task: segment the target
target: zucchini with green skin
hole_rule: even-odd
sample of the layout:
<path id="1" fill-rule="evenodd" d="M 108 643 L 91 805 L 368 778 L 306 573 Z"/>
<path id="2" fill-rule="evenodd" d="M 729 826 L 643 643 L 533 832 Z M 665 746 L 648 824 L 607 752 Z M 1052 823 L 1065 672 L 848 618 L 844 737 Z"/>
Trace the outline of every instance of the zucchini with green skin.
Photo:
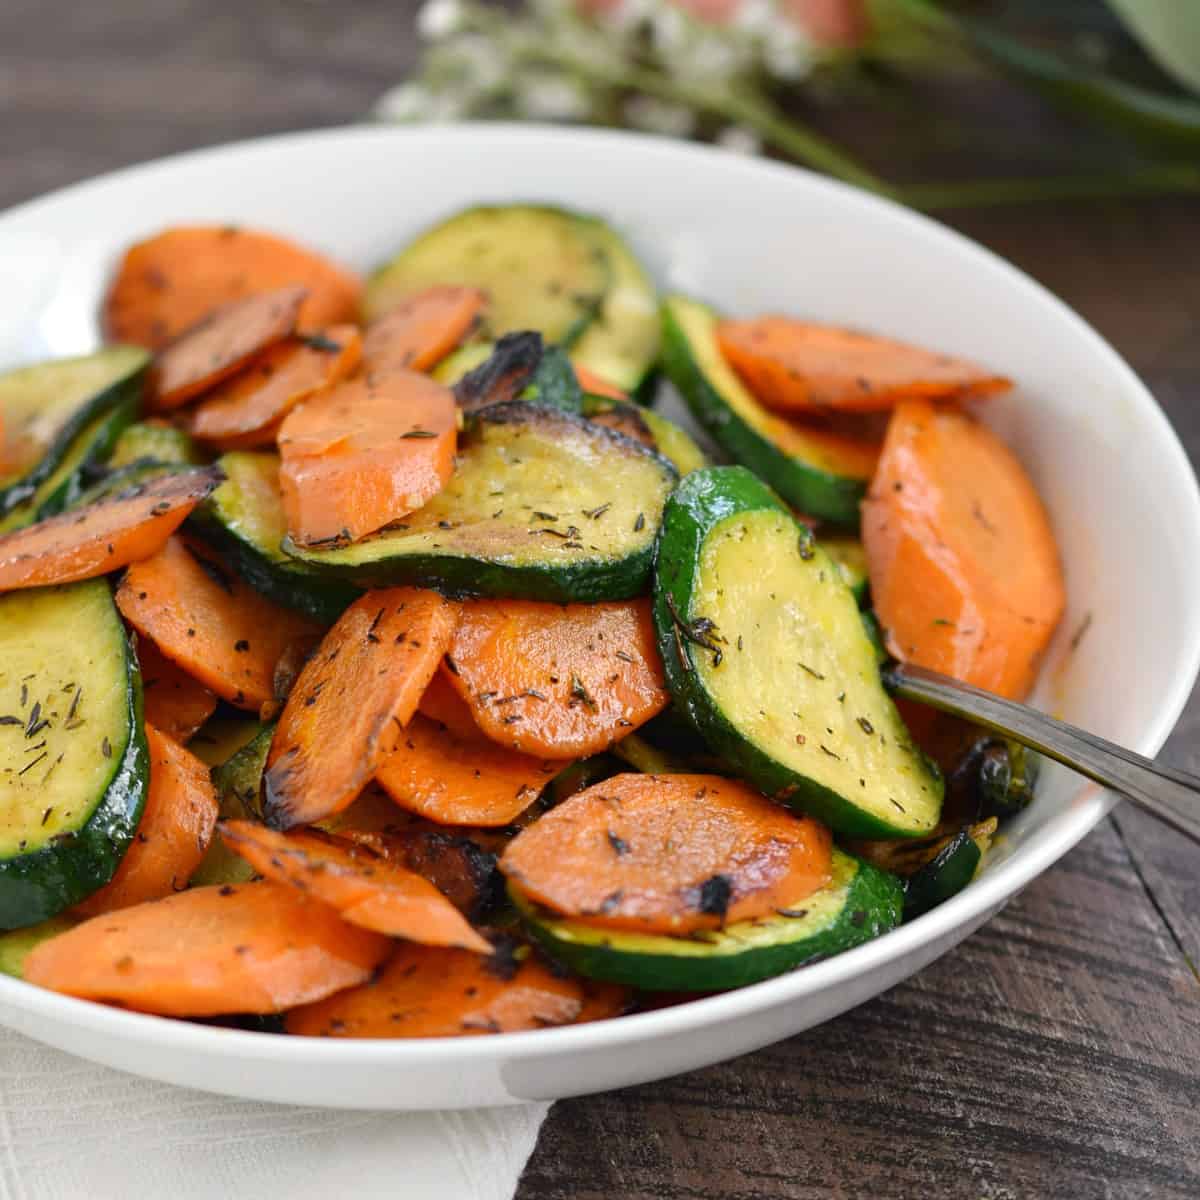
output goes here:
<path id="1" fill-rule="evenodd" d="M 9 931 L 0 935 L 0 974 L 7 975 L 18 979 L 23 978 L 24 960 L 30 952 L 43 942 L 73 928 L 78 922 L 65 916 L 59 916 L 29 927 Z"/>
<path id="2" fill-rule="evenodd" d="M 95 481 L 77 493 L 68 507 L 79 508 L 103 498 L 116 495 L 128 489 L 134 489 L 150 480 L 175 473 L 182 468 L 174 464 L 164 464 L 142 459 L 127 465 L 104 473 Z"/>
<path id="3" fill-rule="evenodd" d="M 723 990 L 751 984 L 831 956 L 886 933 L 900 923 L 904 891 L 896 878 L 834 848 L 829 884 L 769 918 L 733 923 L 720 930 L 702 932 L 686 937 L 632 933 L 560 917 L 534 903 L 510 882 L 508 891 L 530 934 L 556 959 L 583 976 L 647 990 Z"/>
<path id="4" fill-rule="evenodd" d="M 98 417 L 80 432 L 68 448 L 56 467 L 36 488 L 30 497 L 0 518 L 0 533 L 18 529 L 77 505 L 99 465 L 105 461 L 121 431 L 133 419 L 135 402 L 131 399 Z"/>
<path id="5" fill-rule="evenodd" d="M 835 564 L 860 606 L 867 600 L 869 581 L 865 551 L 860 540 L 856 537 L 840 536 L 823 537 L 818 536 L 819 543 Z"/>
<path id="6" fill-rule="evenodd" d="M 278 482 L 279 458 L 274 452 L 240 451 L 224 454 L 217 462 L 226 478 L 189 518 L 189 525 L 222 556 L 242 579 L 259 592 L 285 606 L 332 623 L 361 593 L 357 587 L 320 575 L 284 552 L 282 545 L 287 529 Z"/>
<path id="7" fill-rule="evenodd" d="M 644 594 L 649 577 L 655 536 L 665 501 L 677 478 L 673 467 L 662 457 L 626 437 L 574 415 L 522 402 L 492 405 L 479 412 L 460 445 L 458 468 L 441 492 L 401 524 L 357 543 L 333 549 L 301 547 L 286 539 L 284 549 L 314 569 L 365 586 L 408 585 L 431 588 L 453 596 L 480 595 L 567 603 L 625 599 Z"/>
<path id="8" fill-rule="evenodd" d="M 108 461 L 110 467 L 117 469 L 139 462 L 148 461 L 161 464 L 185 465 L 203 465 L 207 460 L 191 437 L 182 430 L 169 425 L 135 421 L 122 432 Z"/>
<path id="9" fill-rule="evenodd" d="M 743 467 L 719 467 L 693 472 L 682 481 L 666 505 L 656 555 L 654 619 L 668 684 L 675 699 L 710 746 L 737 774 L 776 800 L 816 816 L 837 832 L 854 837 L 917 837 L 931 833 L 939 819 L 943 790 L 940 774 L 916 747 L 881 682 L 875 653 L 854 599 L 838 571 L 810 533 L 765 485 Z"/>
<path id="10" fill-rule="evenodd" d="M 36 489 L 58 466 L 80 433 L 100 417 L 124 403 L 136 403 L 150 359 L 149 353 L 140 347 L 116 345 L 84 357 L 56 360 L 19 368 L 0 375 L 0 426 L 5 434 L 6 458 L 0 469 L 0 515 L 8 512 L 31 499 Z"/>
<path id="11" fill-rule="evenodd" d="M 484 341 L 471 341 L 461 346 L 440 362 L 431 372 L 432 379 L 446 386 L 452 388 L 469 373 L 486 362 L 493 352 L 494 347 L 492 343 Z"/>
<path id="12" fill-rule="evenodd" d="M 135 655 L 105 580 L 96 580 L 65 586 L 11 592 L 0 597 L 0 929 L 20 928 L 44 921 L 91 894 L 112 878 L 137 828 L 148 785 L 149 762 L 143 728 L 141 683 Z"/>
<path id="13" fill-rule="evenodd" d="M 904 915 L 906 920 L 922 915 L 959 892 L 974 878 L 982 859 L 982 852 L 969 827 L 964 827 L 935 856 L 908 879 L 905 886 Z"/>
<path id="14" fill-rule="evenodd" d="M 674 423 L 650 408 L 641 408 L 640 414 L 655 440 L 660 453 L 674 464 L 681 477 L 709 465 L 707 458 L 690 434 Z"/>
<path id="15" fill-rule="evenodd" d="M 607 258 L 611 272 L 610 283 L 596 318 L 583 332 L 571 350 L 571 360 L 630 395 L 643 389 L 651 375 L 658 356 L 660 329 L 657 292 L 651 279 L 624 239 L 611 227 L 598 218 L 585 219 L 586 231 Z"/>
<path id="16" fill-rule="evenodd" d="M 855 526 L 872 469 L 867 462 L 841 455 L 818 433 L 807 434 L 798 426 L 783 420 L 760 405 L 725 361 L 716 339 L 717 314 L 708 306 L 681 296 L 671 296 L 664 302 L 662 360 L 664 370 L 695 416 L 731 458 L 754 471 L 795 508 L 836 525 Z"/>
<path id="17" fill-rule="evenodd" d="M 515 204 L 472 208 L 458 213 L 423 233 L 368 278 L 364 306 L 367 320 L 377 317 L 408 296 L 436 285 L 474 286 L 488 292 L 489 302 L 483 319 L 488 339 L 519 330 L 536 330 L 549 342 L 569 347 L 595 318 L 609 289 L 611 270 L 608 257 L 598 243 L 588 220 L 553 207 Z"/>

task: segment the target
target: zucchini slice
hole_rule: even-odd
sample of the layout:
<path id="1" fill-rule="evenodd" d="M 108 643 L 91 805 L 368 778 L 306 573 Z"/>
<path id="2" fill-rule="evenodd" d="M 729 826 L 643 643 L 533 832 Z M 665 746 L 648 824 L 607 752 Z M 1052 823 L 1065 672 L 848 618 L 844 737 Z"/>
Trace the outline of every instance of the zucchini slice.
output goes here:
<path id="1" fill-rule="evenodd" d="M 88 424 L 73 440 L 52 472 L 37 485 L 31 495 L 0 518 L 0 533 L 9 532 L 58 513 L 76 505 L 86 490 L 99 465 L 106 460 L 120 433 L 133 419 L 136 401 L 130 398 Z"/>
<path id="2" fill-rule="evenodd" d="M 700 302 L 673 295 L 663 303 L 663 368 L 697 419 L 732 458 L 757 473 L 797 509 L 839 526 L 857 526 L 860 503 L 874 469 L 875 455 L 840 437 L 806 430 L 771 413 L 757 402 L 724 360 L 714 335 L 718 314 Z"/>
<path id="3" fill-rule="evenodd" d="M 111 468 L 117 469 L 140 462 L 148 461 L 160 464 L 183 465 L 201 465 L 207 461 L 191 437 L 183 430 L 169 425 L 135 421 L 121 433 L 108 461 Z"/>
<path id="4" fill-rule="evenodd" d="M 708 465 L 708 461 L 704 453 L 691 436 L 679 426 L 650 408 L 641 408 L 640 414 L 655 440 L 660 453 L 674 464 L 681 477 Z"/>
<path id="5" fill-rule="evenodd" d="M 627 393 L 637 392 L 651 373 L 658 356 L 661 326 L 656 289 L 650 277 L 623 238 L 603 221 L 592 217 L 584 222 L 586 231 L 609 262 L 611 273 L 610 283 L 596 319 L 585 329 L 572 349 L 571 360 Z"/>
<path id="6" fill-rule="evenodd" d="M 0 974 L 23 979 L 24 962 L 29 953 L 43 942 L 73 928 L 78 922 L 66 916 L 59 916 L 26 928 L 16 929 L 0 935 Z"/>
<path id="7" fill-rule="evenodd" d="M 50 361 L 10 371 L 0 376 L 0 420 L 4 435 L 5 459 L 0 466 L 0 513 L 6 513 L 30 499 L 37 488 L 57 467 L 80 433 L 102 415 L 126 401 L 137 400 L 151 355 L 140 347 L 116 345 L 84 357 Z"/>
<path id="8" fill-rule="evenodd" d="M 461 444 L 457 470 L 441 493 L 401 524 L 357 543 L 329 550 L 298 546 L 285 539 L 284 550 L 319 570 L 364 586 L 412 585 L 433 588 L 453 596 L 480 595 L 564 602 L 625 599 L 645 593 L 660 515 L 677 476 L 669 462 L 627 437 L 571 414 L 520 401 L 483 408 Z"/>
<path id="9" fill-rule="evenodd" d="M 440 362 L 431 372 L 432 379 L 452 389 L 462 378 L 481 365 L 490 357 L 494 349 L 493 343 L 485 341 L 470 341 L 461 346 Z"/>
<path id="10" fill-rule="evenodd" d="M 816 816 L 838 832 L 857 837 L 916 837 L 930 833 L 939 819 L 943 790 L 941 776 L 917 749 L 880 680 L 876 658 L 855 600 L 832 561 L 772 492 L 744 467 L 715 467 L 688 474 L 667 504 L 657 550 L 654 616 L 668 684 L 676 700 L 711 746 L 738 774 L 775 799 Z"/>
<path id="11" fill-rule="evenodd" d="M 971 827 L 964 827 L 934 857 L 907 880 L 905 888 L 904 913 L 906 920 L 922 915 L 947 900 L 967 886 L 975 876 L 983 857 L 983 850 L 973 837 Z"/>
<path id="12" fill-rule="evenodd" d="M 819 537 L 820 545 L 834 562 L 860 606 L 866 601 L 869 585 L 868 571 L 865 551 L 858 537 L 843 536 Z"/>
<path id="13" fill-rule="evenodd" d="M 141 684 L 136 659 L 105 580 L 95 580 L 66 586 L 11 592 L 0 597 L 0 929 L 23 928 L 55 915 L 109 882 L 137 829 L 148 782 L 148 756 L 143 732 Z"/>
<path id="14" fill-rule="evenodd" d="M 537 905 L 510 882 L 508 892 L 531 934 L 555 958 L 583 976 L 650 990 L 720 990 L 748 985 L 847 950 L 891 930 L 900 923 L 904 893 L 895 877 L 834 848 L 831 881 L 823 888 L 770 918 L 733 923 L 720 930 L 683 937 L 629 933 L 559 917 Z"/>
<path id="15" fill-rule="evenodd" d="M 349 584 L 319 574 L 282 551 L 287 526 L 278 483 L 279 457 L 273 452 L 237 451 L 222 456 L 217 464 L 225 472 L 225 480 L 189 518 L 189 522 L 251 587 L 279 603 L 323 621 L 333 622 L 361 592 Z"/>
<path id="16" fill-rule="evenodd" d="M 484 320 L 488 337 L 494 340 L 506 333 L 522 330 L 538 330 L 548 342 L 569 346 L 596 316 L 610 286 L 610 264 L 587 219 L 545 205 L 482 206 L 462 211 L 423 233 L 368 279 L 364 304 L 367 320 L 376 318 L 411 294 L 439 284 L 481 287 L 490 297 Z"/>

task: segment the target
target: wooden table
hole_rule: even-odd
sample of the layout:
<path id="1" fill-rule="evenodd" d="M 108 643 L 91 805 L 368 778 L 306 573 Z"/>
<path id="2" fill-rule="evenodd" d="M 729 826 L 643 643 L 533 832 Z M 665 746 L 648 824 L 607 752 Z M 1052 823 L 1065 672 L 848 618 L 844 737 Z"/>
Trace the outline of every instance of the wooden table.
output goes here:
<path id="1" fill-rule="evenodd" d="M 1200 853 L 1124 808 L 966 943 L 911 981 L 837 1021 L 760 1053 L 673 1080 L 555 1105 L 518 1192 L 522 1200 L 683 1200 L 829 1196 L 994 1198 L 1197 1197 L 1200 1193 L 1200 981 Z M 264 133 L 353 121 L 414 63 L 413 3 L 327 0 L 126 0 L 4 1 L 0 16 L 0 207 L 114 167 L 178 150 Z M 1132 362 L 1165 407 L 1194 459 L 1200 456 L 1200 201 L 1070 204 L 950 215 L 951 223 L 1016 262 L 1075 306 Z M 1007 90 L 975 85 L 961 97 L 1028 139 L 1074 135 Z M 1163 756 L 1176 765 L 1200 770 L 1200 702 L 1193 700 Z M 1100 12 L 1077 0 L 1071 7 L 1086 18 Z M 882 146 L 873 161 L 887 167 L 889 150 Z"/>

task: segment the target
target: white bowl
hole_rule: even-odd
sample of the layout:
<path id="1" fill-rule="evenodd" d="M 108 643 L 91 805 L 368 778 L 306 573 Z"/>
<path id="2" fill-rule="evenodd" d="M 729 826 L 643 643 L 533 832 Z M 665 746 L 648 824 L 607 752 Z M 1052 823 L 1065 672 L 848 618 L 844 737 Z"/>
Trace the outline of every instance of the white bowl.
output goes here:
<path id="1" fill-rule="evenodd" d="M 616 133 L 499 126 L 416 129 L 358 128 L 282 137 L 189 154 L 70 188 L 0 216 L 0 273 L 23 282 L 3 289 L 0 354 L 12 359 L 86 350 L 96 341 L 94 316 L 105 273 L 122 246 L 167 224 L 192 221 L 244 223 L 290 234 L 363 269 L 379 262 L 422 226 L 459 207 L 486 201 L 539 199 L 598 212 L 627 232 L 665 286 L 695 292 L 741 314 L 778 309 L 858 325 L 981 360 L 1015 377 L 1020 388 L 984 409 L 1030 467 L 1051 509 L 1067 568 L 1070 608 L 1041 681 L 1039 699 L 1065 717 L 1149 755 L 1158 750 L 1182 709 L 1200 662 L 1200 498 L 1187 458 L 1154 400 L 1116 353 L 1063 304 L 1013 267 L 945 228 L 885 201 L 801 171 L 697 147 Z M 651 1080 L 747 1052 L 831 1018 L 896 984 L 951 948 L 1083 837 L 1107 812 L 1112 799 L 1063 771 L 1050 770 L 1031 809 L 1008 829 L 979 880 L 949 902 L 867 946 L 774 980 L 670 1009 L 582 1026 L 492 1037 L 406 1041 L 297 1039 L 212 1028 L 123 1012 L 0 978 L 0 1023 L 90 1059 L 161 1080 L 252 1098 L 325 1106 L 412 1109 L 477 1106 L 573 1095 Z M 1073 653 L 1068 642 L 1089 613 L 1091 625 Z"/>

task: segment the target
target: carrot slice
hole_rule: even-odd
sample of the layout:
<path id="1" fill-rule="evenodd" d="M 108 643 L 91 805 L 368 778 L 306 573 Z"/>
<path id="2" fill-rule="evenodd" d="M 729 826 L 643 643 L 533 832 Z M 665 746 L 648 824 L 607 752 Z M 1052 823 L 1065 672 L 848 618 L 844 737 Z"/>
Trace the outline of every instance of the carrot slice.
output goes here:
<path id="1" fill-rule="evenodd" d="M 289 287 L 232 303 L 216 310 L 186 331 L 159 353 L 150 377 L 147 406 L 158 411 L 176 408 L 238 372 L 264 350 L 286 338 L 293 332 L 305 293 L 303 288 Z"/>
<path id="2" fill-rule="evenodd" d="M 623 774 L 575 794 L 518 834 L 500 858 L 500 869 L 531 898 L 563 915 L 612 928 L 681 935 L 765 916 L 800 901 L 829 882 L 832 838 L 827 828 L 811 818 L 796 816 L 739 782 L 716 776 Z"/>
<path id="3" fill-rule="evenodd" d="M 409 297 L 370 324 L 367 330 L 363 349 L 364 369 L 368 373 L 399 368 L 426 372 L 453 351 L 473 331 L 487 303 L 486 293 L 474 288 L 458 286 L 436 286 Z"/>
<path id="4" fill-rule="evenodd" d="M 617 387 L 585 367 L 574 363 L 574 370 L 577 381 L 582 389 L 586 392 L 621 401 L 629 400 L 627 394 Z"/>
<path id="5" fill-rule="evenodd" d="M 116 601 L 124 617 L 139 633 L 152 640 L 166 657 L 229 703 L 254 711 L 274 698 L 273 678 L 276 664 L 295 643 L 316 643 L 321 627 L 308 618 L 273 603 L 229 572 L 202 546 L 175 536 L 153 556 L 127 570 L 116 591 Z"/>
<path id="6" fill-rule="evenodd" d="M 156 554 L 192 510 L 222 481 L 222 474 L 217 468 L 202 468 L 160 476 L 83 507 L 54 516 L 0 537 L 0 591 L 66 583 L 97 577 Z"/>
<path id="7" fill-rule="evenodd" d="M 470 707 L 476 723 L 493 740 L 527 754 L 556 759 L 583 757 L 604 750 L 661 711 L 669 700 L 652 628 L 649 601 L 565 605 L 515 600 L 478 600 L 464 603 L 448 661 L 455 688 Z"/>
<path id="8" fill-rule="evenodd" d="M 420 713 L 443 726 L 460 739 L 471 740 L 480 736 L 481 732 L 467 703 L 461 698 L 451 682 L 444 660 L 441 668 L 433 675 L 419 703 Z"/>
<path id="9" fill-rule="evenodd" d="M 376 780 L 402 808 L 444 825 L 506 826 L 536 800 L 542 789 L 567 763 L 532 757 L 493 743 L 477 731 L 473 737 L 461 738 L 449 729 L 418 714 L 412 718 L 397 746 L 378 767 Z"/>
<path id="10" fill-rule="evenodd" d="M 452 473 L 457 440 L 455 401 L 452 392 L 425 376 L 406 370 L 389 370 L 329 388 L 292 413 L 283 421 L 278 440 L 281 456 L 280 481 L 290 537 L 306 545 L 356 540 L 406 516 L 439 492 Z"/>
<path id="11" fill-rule="evenodd" d="M 163 655 L 153 642 L 144 639 L 137 645 L 137 657 L 142 681 L 145 721 L 168 737 L 182 743 L 188 741 L 212 714 L 218 702 L 215 694 Z"/>
<path id="12" fill-rule="evenodd" d="M 290 285 L 304 286 L 308 294 L 299 314 L 301 328 L 312 329 L 357 318 L 362 286 L 359 279 L 324 257 L 281 238 L 251 230 L 213 226 L 174 227 L 129 248 L 104 300 L 102 321 L 108 341 L 129 342 L 158 350 L 221 305 Z"/>
<path id="13" fill-rule="evenodd" d="M 904 343 L 851 330 L 779 316 L 767 316 L 752 320 L 724 320 L 718 324 L 717 337 L 723 354 L 763 406 L 783 412 L 809 413 L 816 411 L 870 412 L 890 409 L 900 400 L 920 398 L 942 400 L 984 396 L 1010 389 L 1011 381 L 969 361 L 927 351 Z"/>
<path id="14" fill-rule="evenodd" d="M 218 800 L 206 766 L 183 746 L 148 724 L 145 732 L 150 756 L 150 785 L 136 836 L 110 882 L 75 907 L 76 914 L 92 917 L 168 896 L 183 889 L 208 850 L 218 816 Z"/>
<path id="15" fill-rule="evenodd" d="M 435 592 L 406 588 L 366 592 L 343 613 L 301 673 L 285 707 L 273 739 L 264 780 L 266 820 L 277 829 L 317 822 L 347 807 L 394 748 L 451 639 L 457 614 L 455 607 Z"/>
<path id="16" fill-rule="evenodd" d="M 633 1007 L 635 994 L 632 989 L 619 985 L 590 980 L 586 980 L 583 984 L 584 995 L 582 1008 L 574 1023 L 584 1023 L 616 1017 L 628 1013 Z"/>
<path id="17" fill-rule="evenodd" d="M 883 456 L 863 507 L 862 538 L 866 552 L 874 606 L 887 635 L 888 648 L 893 655 L 1012 698 L 1024 697 L 1032 684 L 1040 658 L 1063 612 L 1065 591 L 1055 538 L 1037 491 L 1014 455 L 993 432 L 962 412 L 940 409 L 923 400 L 898 405 L 890 422 Z"/>
<path id="18" fill-rule="evenodd" d="M 356 327 L 345 325 L 331 328 L 316 336 L 289 339 L 264 352 L 250 367 L 210 393 L 192 413 L 190 431 L 195 438 L 218 444 L 224 450 L 273 445 L 275 432 L 284 417 L 296 405 L 319 390 L 350 375 L 360 361 L 363 340 Z"/>
<path id="19" fill-rule="evenodd" d="M 392 943 L 385 936 L 345 923 L 330 906 L 309 899 L 294 888 L 265 881 L 244 884 L 200 887 L 91 919 L 38 946 L 24 961 L 25 980 L 55 991 L 160 1015 L 194 1017 L 236 1013 L 273 1013 L 314 1001 L 363 982 L 387 955 Z"/>
<path id="20" fill-rule="evenodd" d="M 259 874 L 276 882 L 291 885 L 336 909 L 346 921 L 368 929 L 428 945 L 456 947 L 490 955 L 491 944 L 477 934 L 450 901 L 423 877 L 394 863 L 366 845 L 315 830 L 281 833 L 249 821 L 226 821 L 219 828 L 223 842 L 250 863 Z"/>
<path id="21" fill-rule="evenodd" d="M 407 1038 L 467 1036 L 527 1030 L 572 1023 L 583 1009 L 582 986 L 577 980 L 559 977 L 531 956 L 518 961 L 511 957 L 484 958 L 463 951 L 404 944 L 370 982 L 324 1001 L 291 1011 L 284 1020 L 287 1033 L 305 1036 Z"/>

